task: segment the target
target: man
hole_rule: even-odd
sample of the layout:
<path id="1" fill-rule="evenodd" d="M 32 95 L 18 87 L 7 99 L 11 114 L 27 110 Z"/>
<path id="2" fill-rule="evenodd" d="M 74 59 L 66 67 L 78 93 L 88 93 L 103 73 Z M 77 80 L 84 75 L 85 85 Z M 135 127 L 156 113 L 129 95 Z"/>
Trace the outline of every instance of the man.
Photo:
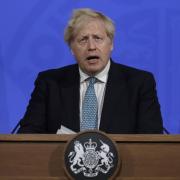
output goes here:
<path id="1" fill-rule="evenodd" d="M 65 40 L 68 44 L 77 62 L 77 64 L 64 67 L 39 73 L 38 77 L 35 83 L 35 88 L 23 119 L 21 119 L 19 133 L 55 133 L 63 126 L 76 132 L 91 129 L 98 129 L 108 133 L 126 134 L 135 133 L 162 133 L 163 129 L 159 103 L 157 98 L 154 79 L 151 73 L 132 68 L 113 62 L 110 56 L 113 49 L 113 41 L 115 28 L 112 21 L 101 13 L 88 9 L 80 9 L 75 11 L 65 31 Z M 92 78 L 94 82 L 91 82 Z"/>

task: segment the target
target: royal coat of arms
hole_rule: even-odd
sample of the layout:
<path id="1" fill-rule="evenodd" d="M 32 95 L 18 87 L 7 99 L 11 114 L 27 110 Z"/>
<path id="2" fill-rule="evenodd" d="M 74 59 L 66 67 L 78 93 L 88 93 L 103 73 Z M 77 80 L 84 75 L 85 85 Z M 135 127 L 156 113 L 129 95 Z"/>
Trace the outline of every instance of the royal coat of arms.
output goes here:
<path id="1" fill-rule="evenodd" d="M 95 177 L 97 176 L 99 172 L 106 174 L 113 166 L 113 161 L 114 155 L 110 150 L 110 149 L 109 145 L 105 143 L 101 140 L 99 140 L 100 144 L 99 150 L 95 150 L 97 149 L 97 143 L 92 141 L 92 139 L 90 139 L 87 141 L 88 142 L 82 143 L 79 141 L 75 141 L 74 144 L 74 150 L 70 152 L 68 156 L 70 165 L 70 168 L 73 173 L 77 174 L 81 172 L 83 173 L 85 177 Z"/>

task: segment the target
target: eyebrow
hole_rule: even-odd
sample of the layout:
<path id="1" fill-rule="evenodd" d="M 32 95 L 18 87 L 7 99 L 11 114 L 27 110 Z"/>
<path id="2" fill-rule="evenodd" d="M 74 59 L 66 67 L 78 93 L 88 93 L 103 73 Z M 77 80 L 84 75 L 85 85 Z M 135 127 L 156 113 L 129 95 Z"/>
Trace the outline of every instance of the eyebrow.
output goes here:
<path id="1" fill-rule="evenodd" d="M 96 34 L 92 34 L 92 37 L 104 37 L 104 35 Z M 80 35 L 79 38 L 85 38 L 89 37 L 89 35 Z"/>

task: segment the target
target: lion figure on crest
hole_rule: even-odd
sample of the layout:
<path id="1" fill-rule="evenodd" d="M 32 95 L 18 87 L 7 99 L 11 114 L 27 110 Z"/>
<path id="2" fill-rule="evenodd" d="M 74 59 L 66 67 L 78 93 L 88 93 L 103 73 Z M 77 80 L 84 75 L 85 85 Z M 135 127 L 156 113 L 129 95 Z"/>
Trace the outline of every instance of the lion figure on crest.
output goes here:
<path id="1" fill-rule="evenodd" d="M 73 167 L 77 165 L 81 167 L 85 165 L 81 164 L 82 160 L 83 162 L 84 156 L 84 150 L 82 145 L 79 141 L 75 141 L 74 144 L 74 151 L 71 151 L 68 156 L 69 158 L 69 162 L 72 163 L 70 167 L 72 171 L 76 171 L 77 169 L 77 168 Z"/>

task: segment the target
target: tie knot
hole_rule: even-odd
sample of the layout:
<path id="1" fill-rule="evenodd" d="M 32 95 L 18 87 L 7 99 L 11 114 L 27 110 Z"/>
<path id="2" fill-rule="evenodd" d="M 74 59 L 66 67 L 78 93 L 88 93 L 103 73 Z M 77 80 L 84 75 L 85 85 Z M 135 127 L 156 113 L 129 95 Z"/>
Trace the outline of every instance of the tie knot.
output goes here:
<path id="1" fill-rule="evenodd" d="M 96 78 L 94 77 L 90 77 L 89 80 L 89 84 L 92 85 L 96 82 Z"/>

